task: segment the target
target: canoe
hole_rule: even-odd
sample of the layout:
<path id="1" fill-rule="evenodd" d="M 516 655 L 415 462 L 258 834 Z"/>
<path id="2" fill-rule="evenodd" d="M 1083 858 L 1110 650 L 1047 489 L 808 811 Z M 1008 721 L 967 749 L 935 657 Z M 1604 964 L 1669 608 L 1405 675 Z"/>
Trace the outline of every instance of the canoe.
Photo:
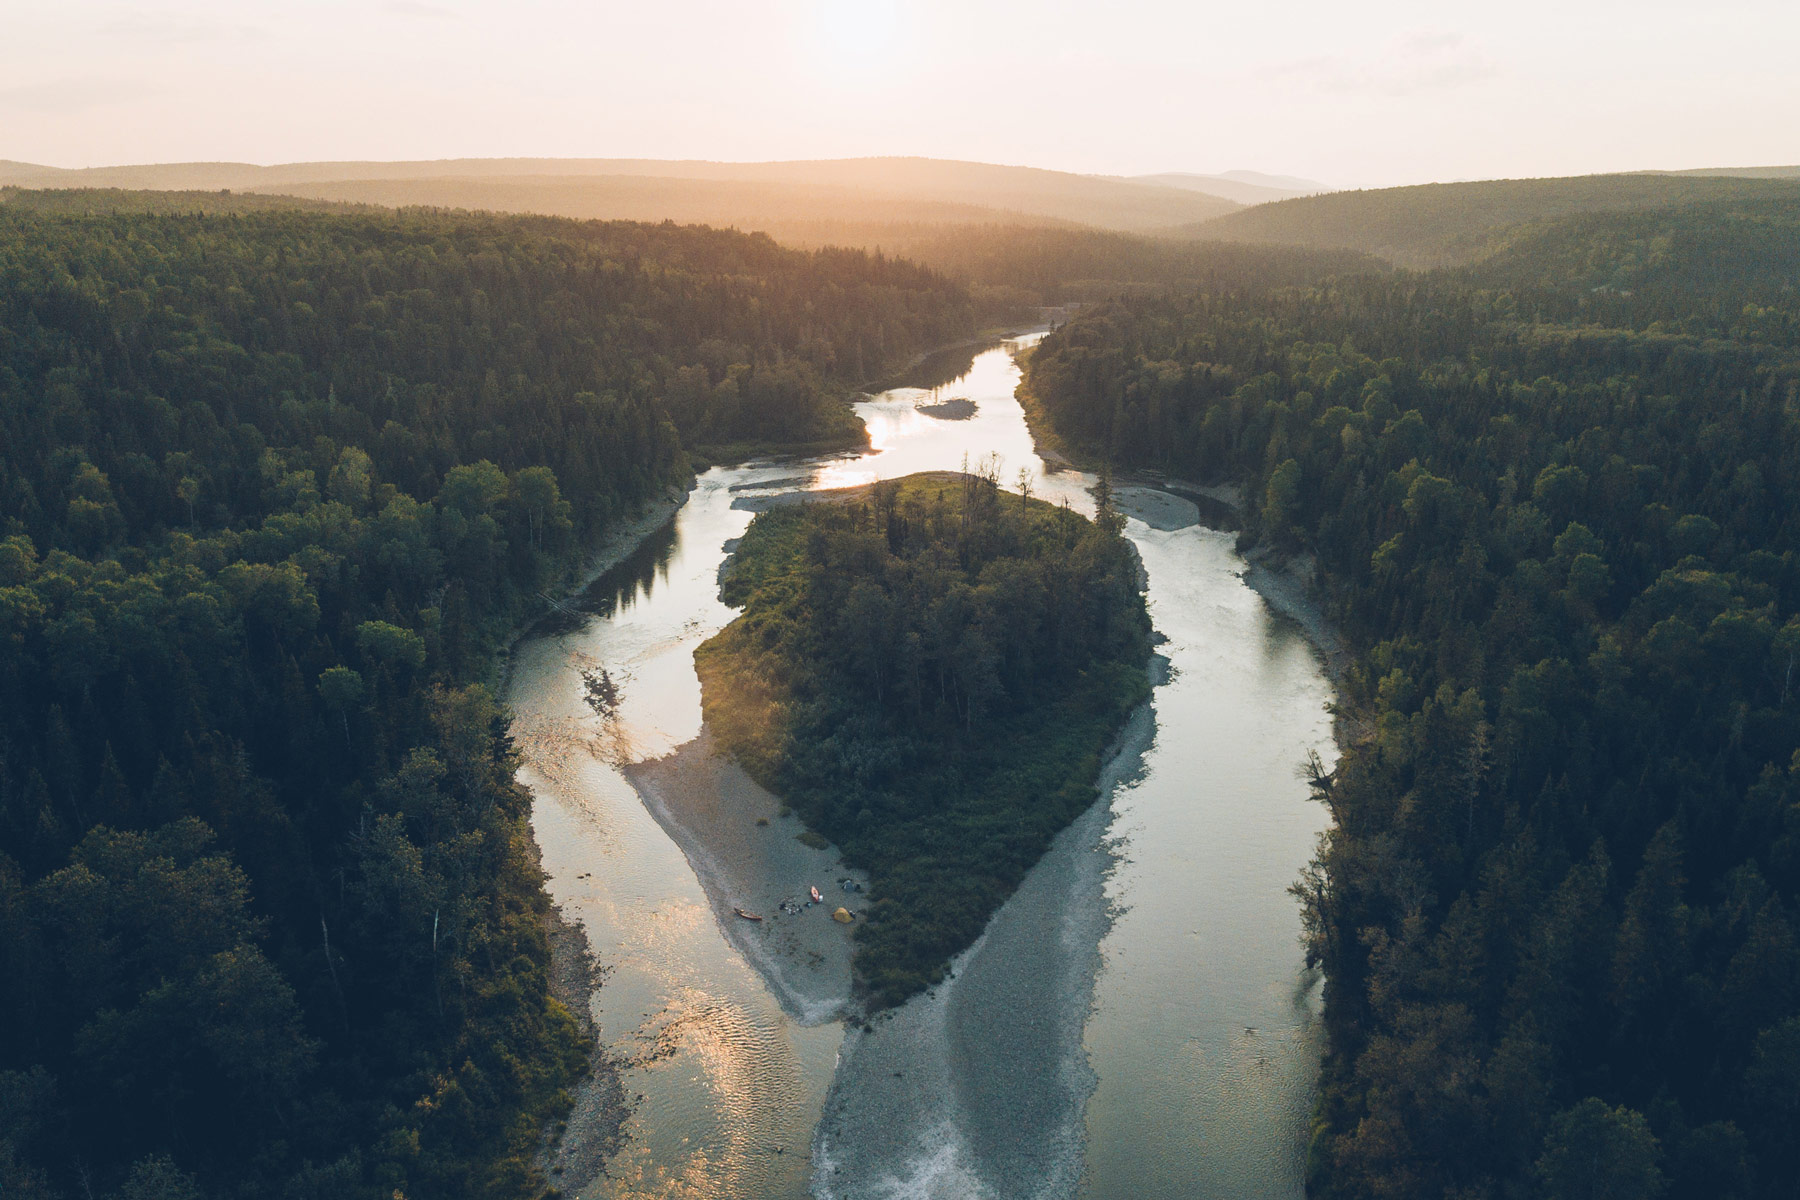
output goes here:
<path id="1" fill-rule="evenodd" d="M 809 889 L 812 900 L 816 903 L 822 903 L 823 898 L 818 888 L 814 886 Z"/>
<path id="2" fill-rule="evenodd" d="M 763 917 L 746 911 L 739 907 L 734 907 L 734 911 L 737 916 L 743 919 L 756 922 L 761 922 Z"/>

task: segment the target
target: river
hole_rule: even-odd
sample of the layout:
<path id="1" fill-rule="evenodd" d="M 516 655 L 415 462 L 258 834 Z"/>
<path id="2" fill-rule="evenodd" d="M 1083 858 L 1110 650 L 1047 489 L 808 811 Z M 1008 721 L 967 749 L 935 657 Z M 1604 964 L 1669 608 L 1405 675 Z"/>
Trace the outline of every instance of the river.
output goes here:
<path id="1" fill-rule="evenodd" d="M 624 1143 L 600 1179 L 560 1182 L 580 1197 L 1077 1196 L 1108 1200 L 1166 1197 L 1298 1198 L 1317 1060 L 1318 980 L 1302 970 L 1296 904 L 1286 893 L 1326 820 L 1296 768 L 1310 748 L 1331 759 L 1330 683 L 1305 636 L 1245 584 L 1233 536 L 1197 525 L 1189 501 L 1126 488 L 1127 531 L 1146 564 L 1162 679 L 1099 804 L 1065 834 L 947 983 L 865 1034 L 831 1020 L 805 1025 L 731 944 L 690 862 L 646 808 L 620 768 L 674 750 L 701 733 L 692 650 L 735 616 L 717 597 L 717 570 L 758 498 L 784 491 L 837 487 L 999 457 L 1004 481 L 1091 511 L 1088 476 L 1046 467 L 1017 404 L 1014 353 L 1028 338 L 927 365 L 937 387 L 893 389 L 857 406 L 870 431 L 870 453 L 806 463 L 715 468 L 702 475 L 671 523 L 589 590 L 577 606 L 587 614 L 519 643 L 507 690 L 552 899 L 585 928 L 606 977 L 592 1005 L 602 1042 L 622 1064 L 631 1109 Z M 601 723 L 583 702 L 580 670 L 605 667 L 621 688 L 615 717 Z"/>

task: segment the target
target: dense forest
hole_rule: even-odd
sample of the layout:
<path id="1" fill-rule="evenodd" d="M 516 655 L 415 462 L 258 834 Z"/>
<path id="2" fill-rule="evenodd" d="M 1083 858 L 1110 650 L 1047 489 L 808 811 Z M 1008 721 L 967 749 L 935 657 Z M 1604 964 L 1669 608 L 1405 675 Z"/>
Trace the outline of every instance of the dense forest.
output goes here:
<path id="1" fill-rule="evenodd" d="M 1336 821 L 1300 882 L 1309 958 L 1325 970 L 1328 1048 L 1307 1177 L 1314 1197 L 1791 1197 L 1800 1174 L 1800 408 L 1800 205 L 1790 192 L 1644 213 L 1587 215 L 1509 236 L 1505 250 L 1474 271 L 1342 277 L 1316 286 L 1131 299 L 1084 312 L 1031 356 L 1025 388 L 1036 419 L 1094 458 L 1249 484 L 1246 541 L 1316 562 L 1327 603 L 1358 651 L 1340 686 L 1343 758 L 1314 784 Z"/>
<path id="2" fill-rule="evenodd" d="M 1176 240 L 1060 224 L 1034 224 L 1024 214 L 974 211 L 953 219 L 885 211 L 877 204 L 858 206 L 855 218 L 814 219 L 801 210 L 747 224 L 786 246 L 800 249 L 857 248 L 923 265 L 967 287 L 979 321 L 998 324 L 1035 315 L 1035 308 L 1111 298 L 1123 294 L 1176 287 L 1216 289 L 1257 285 L 1309 283 L 1334 274 L 1384 269 L 1384 262 L 1354 250 L 1214 241 Z M 379 206 L 240 192 L 161 191 L 156 192 L 97 189 L 32 190 L 0 187 L 0 204 L 71 214 L 98 211 L 239 213 L 293 208 L 367 215 L 386 211 Z M 472 193 L 463 202 L 478 206 L 484 198 Z M 651 208 L 656 213 L 682 212 Z"/>
<path id="3" fill-rule="evenodd" d="M 1029 305 L 1053 305 L 1109 299 L 1125 294 L 1181 288 L 1211 290 L 1308 283 L 1336 274 L 1385 269 L 1385 264 L 1354 251 L 1301 247 L 1244 245 L 1225 241 L 1172 241 L 1123 233 L 1000 225 L 966 225 L 903 229 L 865 227 L 850 244 L 880 246 L 969 284 L 974 294 L 996 312 Z"/>
<path id="4" fill-rule="evenodd" d="M 689 477 L 688 446 L 727 442 L 806 446 L 856 437 L 841 397 L 850 385 L 972 328 L 965 290 L 920 267 L 850 251 L 795 253 L 760 237 L 701 229 L 460 215 L 277 211 L 192 214 L 119 194 L 13 194 L 0 208 L 0 1192 L 11 1198 L 507 1197 L 542 1191 L 530 1161 L 545 1120 L 562 1108 L 589 1052 L 546 986 L 545 898 L 502 711 L 484 684 L 500 642 L 578 569 L 585 549 L 621 517 Z"/>
<path id="5" fill-rule="evenodd" d="M 1775 202 L 1800 195 L 1800 182 L 1792 179 L 1644 173 L 1559 178 L 1490 180 L 1338 192 L 1259 205 L 1189 226 L 1181 232 L 1200 239 L 1363 251 L 1415 269 L 1470 264 L 1496 251 L 1522 227 L 1549 224 L 1583 214 L 1615 215 L 1737 200 Z"/>
<path id="6" fill-rule="evenodd" d="M 992 466 L 968 475 L 929 474 L 888 481 L 833 501 L 773 509 L 754 519 L 724 580 L 723 596 L 745 612 L 696 652 L 707 724 L 741 764 L 870 875 L 872 906 L 857 930 L 856 981 L 874 1006 L 894 1004 L 942 977 L 949 958 L 970 944 L 1060 829 L 1093 803 L 1102 752 L 1133 707 L 1148 694 L 1149 623 L 1123 521 L 1104 501 L 1096 521 L 1028 496 L 1003 493 Z"/>

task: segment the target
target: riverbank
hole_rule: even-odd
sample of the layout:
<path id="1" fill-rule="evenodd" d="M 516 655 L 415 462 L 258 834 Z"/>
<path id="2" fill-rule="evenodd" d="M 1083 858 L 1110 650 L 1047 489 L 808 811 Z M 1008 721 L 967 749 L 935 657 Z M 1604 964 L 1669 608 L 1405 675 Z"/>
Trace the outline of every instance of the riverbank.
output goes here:
<path id="1" fill-rule="evenodd" d="M 969 351 L 971 359 L 977 353 L 1008 341 L 1052 330 L 1053 324 L 1038 322 L 1021 325 L 1005 325 L 991 328 L 962 339 L 939 345 L 917 353 L 902 366 L 874 379 L 869 380 L 859 389 L 867 395 L 902 387 L 915 386 L 908 379 L 930 359 L 960 351 Z"/>
<path id="2" fill-rule="evenodd" d="M 684 485 L 670 485 L 658 496 L 644 503 L 639 512 L 613 528 L 584 561 L 565 589 L 565 596 L 577 595 L 636 551 L 649 536 L 668 524 L 686 501 L 695 486 L 695 478 L 691 474 Z"/>
<path id="3" fill-rule="evenodd" d="M 1150 703 L 1136 709 L 1105 757 L 1098 783 L 1100 798 L 1064 830 L 992 919 L 979 940 L 955 959 L 944 982 L 848 1032 L 813 1145 L 815 1195 L 825 1199 L 881 1195 L 938 1200 L 1072 1197 L 1080 1181 L 1085 1151 L 1084 1109 L 1097 1081 L 1082 1044 L 1102 963 L 1100 945 L 1114 917 L 1104 886 L 1116 860 L 1108 839 L 1115 788 L 1138 773 L 1157 729 Z M 1153 660 L 1153 679 L 1161 683 L 1162 659 Z"/>
<path id="4" fill-rule="evenodd" d="M 685 502 L 696 481 L 690 475 L 685 486 L 670 485 L 659 495 L 645 502 L 637 513 L 614 526 L 567 578 L 554 599 L 547 599 L 545 610 L 519 622 L 506 636 L 496 656 L 500 668 L 497 681 L 498 694 L 504 696 L 511 685 L 511 663 L 514 650 L 520 641 L 530 635 L 545 618 L 561 610 L 567 601 L 578 596 L 602 576 L 636 552 L 650 536 L 668 525 Z"/>
<path id="5" fill-rule="evenodd" d="M 1273 610 L 1296 623 L 1319 654 L 1333 683 L 1340 682 L 1351 655 L 1326 613 L 1320 590 L 1316 560 L 1309 554 L 1282 554 L 1258 543 L 1240 552 L 1247 565 L 1242 577 L 1247 586 L 1261 595 Z M 1142 520 L 1153 529 L 1170 531 L 1204 523 L 1202 510 L 1188 492 L 1236 510 L 1242 510 L 1241 490 L 1226 484 L 1209 487 L 1167 480 L 1167 484 L 1127 483 L 1114 487 L 1115 506 L 1122 514 Z"/>
<path id="6" fill-rule="evenodd" d="M 853 924 L 841 924 L 831 916 L 838 906 L 857 911 L 866 897 L 867 875 L 846 867 L 836 849 L 807 832 L 801 820 L 716 748 L 710 732 L 705 732 L 666 757 L 626 766 L 624 773 L 656 820 L 681 850 L 698 879 L 725 936 L 767 983 L 786 1013 L 806 1026 L 857 1014 L 852 995 Z M 817 886 L 825 903 L 809 904 L 808 888 Z M 762 918 L 756 922 L 737 915 L 739 908 Z M 846 891 L 843 880 L 852 880 L 857 891 Z"/>
<path id="7" fill-rule="evenodd" d="M 553 1187 L 566 1194 L 577 1194 L 605 1173 L 605 1164 L 624 1142 L 623 1126 L 631 1113 L 619 1065 L 600 1044 L 591 1006 L 605 973 L 594 958 L 585 929 L 552 904 L 544 919 L 545 931 L 551 952 L 550 994 L 571 1012 L 591 1050 L 591 1069 L 574 1090 L 572 1107 L 566 1118 L 546 1130 L 537 1163 Z"/>
<path id="8" fill-rule="evenodd" d="M 1316 560 L 1309 554 L 1282 554 L 1258 543 L 1241 552 L 1248 565 L 1243 577 L 1246 584 L 1259 593 L 1272 608 L 1299 625 L 1318 652 L 1334 686 L 1340 682 L 1350 662 L 1350 653 L 1325 611 L 1320 589 Z"/>
<path id="9" fill-rule="evenodd" d="M 605 971 L 594 960 L 586 930 L 553 903 L 546 914 L 544 928 L 550 952 L 549 991 L 571 1013 L 590 1048 L 590 1072 L 573 1088 L 571 1109 L 561 1119 L 545 1129 L 536 1164 L 557 1191 L 576 1195 L 604 1173 L 606 1162 L 624 1142 L 623 1127 L 630 1113 L 620 1064 L 600 1042 L 593 1012 Z M 690 478 L 687 488 L 672 486 L 643 506 L 640 512 L 614 527 L 570 576 L 563 596 L 577 595 L 632 554 L 653 534 L 668 525 L 694 485 Z M 499 695 L 506 696 L 512 685 L 513 649 L 544 619 L 541 613 L 513 629 L 497 655 Z M 541 860 L 542 847 L 532 847 Z"/>

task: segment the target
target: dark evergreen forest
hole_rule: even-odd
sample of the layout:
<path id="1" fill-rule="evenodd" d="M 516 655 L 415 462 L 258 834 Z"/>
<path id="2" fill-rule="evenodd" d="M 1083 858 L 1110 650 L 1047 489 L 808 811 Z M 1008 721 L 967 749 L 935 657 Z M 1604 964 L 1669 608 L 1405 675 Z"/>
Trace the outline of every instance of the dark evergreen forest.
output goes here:
<path id="1" fill-rule="evenodd" d="M 1745 200 L 1754 203 L 1791 201 L 1800 191 L 1793 177 L 1758 178 L 1731 174 L 1637 172 L 1621 174 L 1469 181 L 1332 192 L 1249 207 L 1184 228 L 1190 236 L 1258 244 L 1357 250 L 1412 268 L 1463 266 L 1487 259 L 1521 235 L 1588 213 L 1602 223 L 1628 213 L 1667 213 L 1691 206 Z"/>
<path id="2" fill-rule="evenodd" d="M 1578 215 L 1482 235 L 1483 261 L 1454 271 L 1380 273 L 1349 253 L 1202 247 L 1151 255 L 1142 241 L 1079 231 L 970 229 L 929 241 L 948 275 L 875 253 L 785 250 L 765 237 L 693 228 L 79 192 L 0 195 L 0 1194 L 47 1198 L 534 1196 L 533 1150 L 589 1053 L 546 985 L 545 898 L 492 676 L 494 653 L 620 520 L 687 478 L 694 460 L 855 442 L 844 393 L 1020 304 L 1117 292 L 1048 339 L 1028 362 L 1027 401 L 1042 429 L 1092 459 L 1250 485 L 1244 541 L 1310 563 L 1356 655 L 1340 686 L 1344 757 L 1314 784 L 1336 821 L 1298 885 L 1311 960 L 1325 970 L 1328 1048 L 1308 1178 L 1318 1197 L 1790 1197 L 1800 1164 L 1800 201 L 1765 187 L 1686 207 Z M 857 969 L 876 1004 L 928 985 L 1066 821 L 1088 803 L 1098 747 L 1142 690 L 1146 627 L 1116 530 L 1012 496 L 977 474 L 758 518 L 725 592 L 748 613 L 700 655 L 709 718 L 750 767 L 877 879 Z"/>
<path id="3" fill-rule="evenodd" d="M 968 293 L 925 269 L 859 252 L 782 250 L 766 238 L 691 228 L 440 214 L 278 210 L 196 215 L 120 195 L 13 196 L 0 210 L 0 1186 L 6 1197 L 505 1197 L 541 1192 L 530 1155 L 587 1060 L 573 1021 L 546 991 L 545 899 L 502 712 L 486 685 L 495 651 L 617 520 L 689 476 L 688 446 L 841 444 L 860 435 L 843 392 L 972 327 Z"/>
<path id="4" fill-rule="evenodd" d="M 1245 541 L 1316 561 L 1329 606 L 1358 652 L 1340 687 L 1343 759 L 1314 785 L 1336 820 L 1300 883 L 1311 960 L 1325 969 L 1328 1051 L 1307 1174 L 1318 1197 L 1791 1197 L 1800 1174 L 1800 379 L 1800 203 L 1784 195 L 1633 214 L 1587 215 L 1517 233 L 1502 251 L 1469 271 L 1342 277 L 1314 286 L 1136 298 L 1084 312 L 1031 357 L 1025 390 L 1039 420 L 1092 458 L 1250 484 Z"/>
<path id="5" fill-rule="evenodd" d="M 1169 240 L 1089 229 L 1038 228 L 998 225 L 868 227 L 832 230 L 856 239 L 852 244 L 879 245 L 969 284 L 976 298 L 1000 312 L 1017 305 L 1054 305 L 1110 299 L 1124 294 L 1165 291 L 1172 288 L 1215 290 L 1252 286 L 1299 285 L 1336 274 L 1387 269 L 1383 261 L 1355 251 L 1212 241 Z"/>

